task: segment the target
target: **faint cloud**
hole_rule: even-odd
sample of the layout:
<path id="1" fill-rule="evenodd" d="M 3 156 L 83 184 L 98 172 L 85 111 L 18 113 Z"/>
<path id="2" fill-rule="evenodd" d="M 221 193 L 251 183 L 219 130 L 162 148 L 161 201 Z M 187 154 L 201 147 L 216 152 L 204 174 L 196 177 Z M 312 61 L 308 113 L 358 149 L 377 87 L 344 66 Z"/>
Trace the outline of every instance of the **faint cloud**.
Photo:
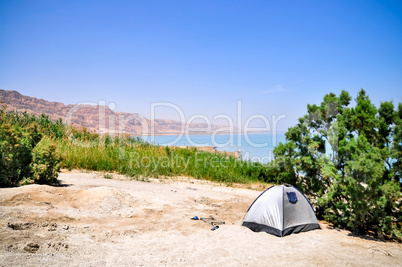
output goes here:
<path id="1" fill-rule="evenodd" d="M 289 91 L 282 86 L 283 85 L 278 84 L 276 85 L 271 89 L 262 91 L 262 93 L 267 94 L 279 92 L 284 92 Z"/>

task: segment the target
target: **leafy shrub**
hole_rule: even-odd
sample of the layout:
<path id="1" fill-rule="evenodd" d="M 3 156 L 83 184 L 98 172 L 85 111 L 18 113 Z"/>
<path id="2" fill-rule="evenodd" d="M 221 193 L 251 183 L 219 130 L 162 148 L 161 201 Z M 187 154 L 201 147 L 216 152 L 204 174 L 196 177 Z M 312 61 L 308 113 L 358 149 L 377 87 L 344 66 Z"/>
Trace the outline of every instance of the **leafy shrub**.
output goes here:
<path id="1" fill-rule="evenodd" d="M 17 183 L 25 178 L 29 178 L 31 174 L 30 163 L 32 159 L 31 151 L 36 144 L 40 135 L 36 134 L 37 126 L 33 125 L 23 128 L 17 125 L 13 125 L 8 122 L 4 121 L 0 123 L 0 186 L 13 186 L 19 184 Z"/>
<path id="2" fill-rule="evenodd" d="M 355 107 L 348 107 L 352 98 L 345 90 L 338 96 L 332 93 L 325 95 L 321 105 L 307 105 L 308 114 L 301 118 L 296 126 L 289 128 L 286 134 L 287 143 L 280 143 L 274 150 L 275 160 L 270 166 L 271 171 L 278 178 L 277 182 L 288 182 L 295 184 L 313 199 L 313 203 L 319 206 L 319 215 L 335 226 L 348 229 L 356 233 L 365 234 L 369 233 L 381 238 L 388 237 L 402 240 L 402 212 L 400 206 L 402 199 L 401 193 L 402 169 L 402 104 L 400 103 L 396 111 L 392 102 L 381 103 L 378 109 L 372 104 L 366 92 L 362 89 L 357 96 Z"/>
<path id="3" fill-rule="evenodd" d="M 5 106 L 0 111 L 0 186 L 15 186 L 35 182 L 50 183 L 54 182 L 60 167 L 60 158 L 54 144 L 50 144 L 50 138 L 42 138 L 44 132 L 35 116 L 25 114 L 9 113 L 5 113 Z"/>
<path id="4" fill-rule="evenodd" d="M 61 162 L 62 158 L 55 142 L 48 137 L 44 137 L 34 148 L 32 152 L 32 161 L 30 165 L 32 170 L 32 174 L 33 182 L 41 184 L 49 184 L 56 183 L 58 174 L 60 172 Z"/>

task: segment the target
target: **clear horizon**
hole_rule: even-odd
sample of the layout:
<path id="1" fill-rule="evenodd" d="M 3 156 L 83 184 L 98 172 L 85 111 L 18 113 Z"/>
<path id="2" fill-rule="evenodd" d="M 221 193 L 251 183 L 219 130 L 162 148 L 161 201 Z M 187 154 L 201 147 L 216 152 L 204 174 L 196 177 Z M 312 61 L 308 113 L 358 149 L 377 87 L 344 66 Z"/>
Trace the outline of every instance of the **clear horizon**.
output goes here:
<path id="1" fill-rule="evenodd" d="M 220 113 L 236 118 L 238 114 L 238 101 L 242 102 L 243 121 L 257 113 L 269 118 L 283 114 L 287 117 L 278 124 L 278 131 L 285 131 L 306 113 L 307 104 L 319 104 L 326 93 L 333 92 L 337 94 L 346 89 L 354 99 L 361 88 L 365 89 L 375 106 L 384 101 L 402 102 L 402 1 L 255 1 L 251 2 L 233 1 L 210 1 L 196 2 L 174 1 L 0 1 L 0 33 L 3 38 L 0 44 L 0 88 L 17 91 L 24 95 L 70 104 L 105 101 L 115 106 L 115 111 L 138 113 L 150 118 L 152 103 L 167 102 L 179 107 L 188 118 L 198 113 L 210 118 Z M 165 119 L 179 119 L 176 111 L 162 107 L 155 117 Z M 253 123 L 258 126 L 263 122 L 257 119 Z"/>

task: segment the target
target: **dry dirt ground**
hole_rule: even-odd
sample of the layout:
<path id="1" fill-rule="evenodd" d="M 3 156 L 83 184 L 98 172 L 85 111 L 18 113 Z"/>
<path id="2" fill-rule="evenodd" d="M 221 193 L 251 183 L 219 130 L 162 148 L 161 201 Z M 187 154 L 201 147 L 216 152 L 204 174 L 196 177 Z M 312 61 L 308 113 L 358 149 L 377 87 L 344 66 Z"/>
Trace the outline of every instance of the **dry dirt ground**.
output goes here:
<path id="1" fill-rule="evenodd" d="M 149 182 L 132 181 L 122 176 L 113 175 L 113 179 L 105 179 L 103 174 L 74 172 L 60 173 L 61 186 L 31 185 L 18 188 L 0 189 L 0 266 L 174 266 L 178 265 L 201 266 L 402 266 L 402 244 L 378 241 L 363 237 L 353 236 L 350 232 L 330 228 L 324 222 L 320 222 L 323 229 L 288 236 L 281 238 L 264 233 L 255 233 L 240 225 L 248 207 L 261 191 L 226 187 L 187 178 L 181 181 L 165 179 L 161 180 L 153 179 Z M 199 220 L 191 220 L 193 216 L 210 217 L 227 222 L 217 230 L 211 231 L 212 225 Z"/>

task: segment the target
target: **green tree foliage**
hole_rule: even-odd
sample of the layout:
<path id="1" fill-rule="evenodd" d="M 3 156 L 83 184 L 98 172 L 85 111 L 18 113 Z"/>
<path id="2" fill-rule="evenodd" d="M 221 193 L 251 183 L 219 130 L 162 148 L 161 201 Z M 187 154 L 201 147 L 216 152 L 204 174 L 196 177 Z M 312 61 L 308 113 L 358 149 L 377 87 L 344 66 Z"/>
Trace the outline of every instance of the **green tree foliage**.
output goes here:
<path id="1" fill-rule="evenodd" d="M 32 115 L 25 114 L 9 113 L 5 113 L 5 106 L 0 111 L 0 186 L 15 186 L 34 182 L 41 183 L 53 183 L 57 181 L 57 175 L 60 169 L 60 155 L 55 144 L 51 142 L 49 138 L 44 136 L 45 128 L 43 123 L 48 121 L 48 125 L 57 125 L 57 123 L 51 123 L 45 115 L 38 118 Z"/>
<path id="2" fill-rule="evenodd" d="M 32 161 L 30 165 L 33 173 L 32 174 L 33 182 L 43 184 L 48 184 L 57 183 L 57 178 L 60 171 L 61 163 L 62 158 L 60 153 L 56 144 L 53 140 L 48 137 L 44 137 L 34 148 L 32 151 Z"/>
<path id="3" fill-rule="evenodd" d="M 297 186 L 312 197 L 313 201 L 319 208 L 319 215 L 336 226 L 349 229 L 357 233 L 372 233 L 378 237 L 390 237 L 402 240 L 401 208 L 402 148 L 402 103 L 395 109 L 393 102 L 382 102 L 378 110 L 371 102 L 363 88 L 355 99 L 356 103 L 355 107 L 349 107 L 352 99 L 345 90 L 338 96 L 332 93 L 326 95 L 320 105 L 307 105 L 308 114 L 300 119 L 297 125 L 288 129 L 285 144 L 280 143 L 274 150 L 275 159 L 270 166 L 271 173 L 281 182 L 291 183 Z"/>

